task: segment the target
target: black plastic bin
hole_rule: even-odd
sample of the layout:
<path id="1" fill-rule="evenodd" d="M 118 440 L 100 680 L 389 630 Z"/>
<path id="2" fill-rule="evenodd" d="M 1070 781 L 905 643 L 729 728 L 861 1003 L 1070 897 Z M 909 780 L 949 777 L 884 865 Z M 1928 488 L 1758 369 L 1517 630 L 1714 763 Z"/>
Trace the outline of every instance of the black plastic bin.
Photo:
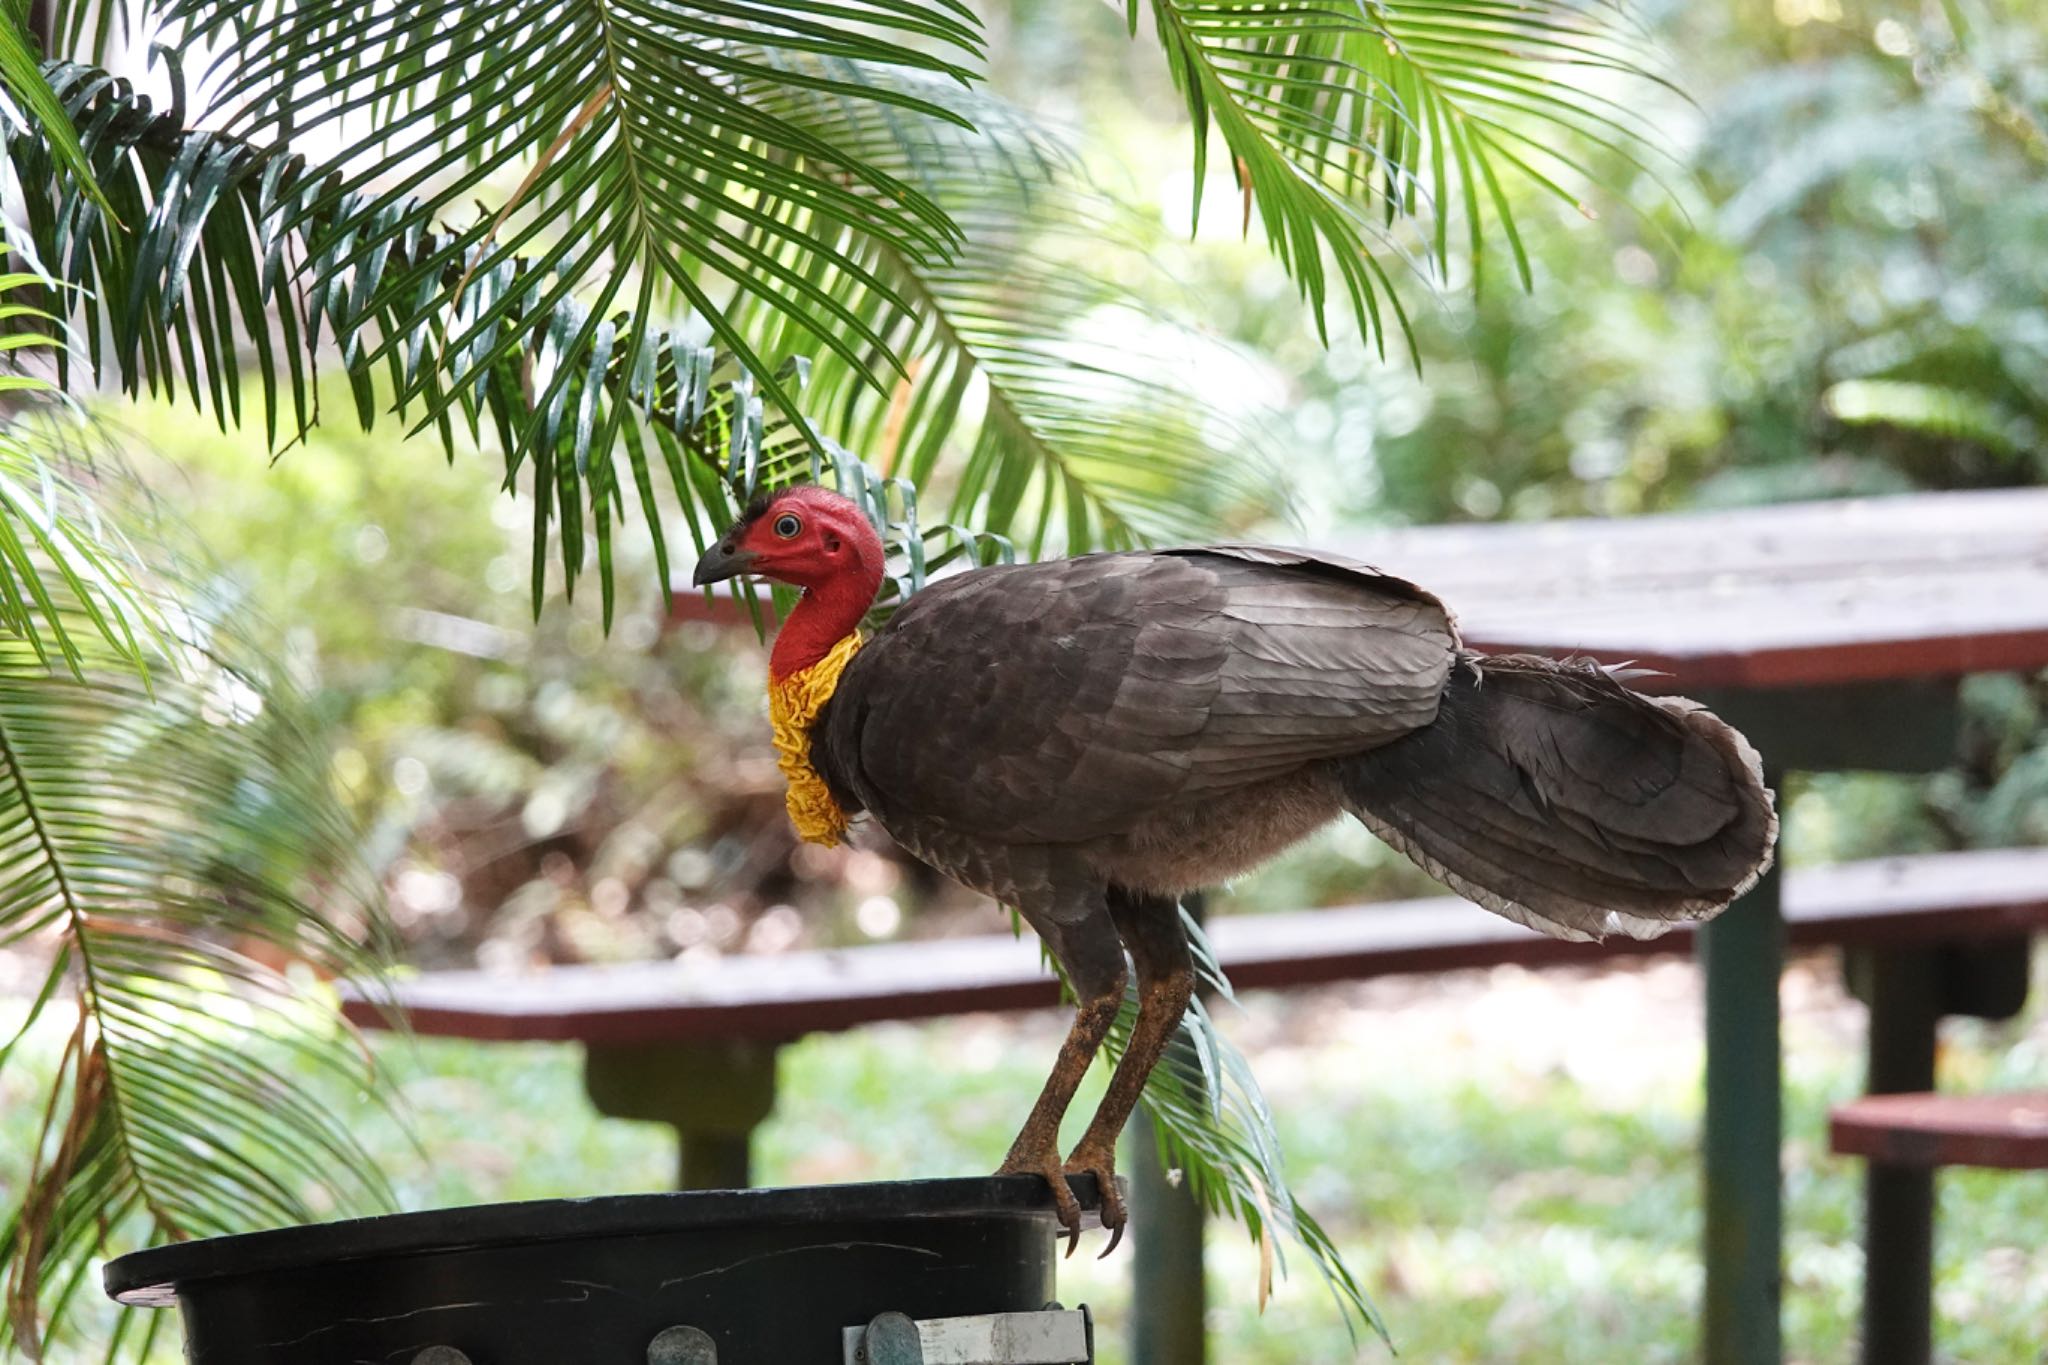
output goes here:
<path id="1" fill-rule="evenodd" d="M 520 1203 L 387 1216 L 170 1245 L 123 1256 L 105 1267 L 106 1290 L 123 1303 L 180 1308 L 191 1365 L 651 1365 L 841 1365 L 853 1353 L 845 1333 L 893 1312 L 917 1321 L 1035 1312 L 1053 1305 L 1058 1252 L 1064 1246 L 1043 1181 L 1027 1176 L 737 1191 L 691 1192 Z M 1085 1208 L 1096 1206 L 1093 1179 L 1074 1180 Z"/>

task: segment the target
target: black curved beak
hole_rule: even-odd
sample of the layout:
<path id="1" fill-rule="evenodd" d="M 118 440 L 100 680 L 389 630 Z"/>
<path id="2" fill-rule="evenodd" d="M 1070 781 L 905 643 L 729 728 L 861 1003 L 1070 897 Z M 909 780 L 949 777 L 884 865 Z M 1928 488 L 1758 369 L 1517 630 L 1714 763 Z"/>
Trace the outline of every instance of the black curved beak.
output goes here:
<path id="1" fill-rule="evenodd" d="M 730 579 L 749 570 L 759 556 L 756 551 L 740 549 L 726 542 L 720 542 L 709 548 L 696 564 L 692 579 L 693 585 L 700 587 Z"/>

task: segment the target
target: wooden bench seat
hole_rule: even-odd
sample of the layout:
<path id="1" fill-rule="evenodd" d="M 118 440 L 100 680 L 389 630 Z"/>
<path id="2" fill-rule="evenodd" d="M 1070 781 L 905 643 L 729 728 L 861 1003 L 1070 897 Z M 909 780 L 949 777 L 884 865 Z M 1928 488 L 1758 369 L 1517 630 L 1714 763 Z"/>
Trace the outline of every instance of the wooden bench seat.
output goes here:
<path id="1" fill-rule="evenodd" d="M 1936 1171 L 1947 1165 L 2034 1171 L 2048 1170 L 2048 1092 L 1954 1094 L 1917 1090 L 1871 1094 L 1831 1109 L 1830 1146 L 1836 1154 L 1867 1158 L 1865 1222 L 1866 1267 L 1862 1316 L 1863 1365 L 1929 1365 L 1934 1358 L 1933 1257 Z"/>
<path id="2" fill-rule="evenodd" d="M 1955 1165 L 2020 1170 L 2048 1170 L 2048 1092 L 1953 1094 L 1921 1092 L 1867 1096 L 1835 1107 L 1830 1114 L 1830 1144 L 1836 1154 L 1859 1156 L 1888 1165 L 1936 1168 Z"/>
<path id="3" fill-rule="evenodd" d="M 854 948 L 624 965 L 559 967 L 521 975 L 470 971 L 430 973 L 396 983 L 395 1003 L 417 1033 L 488 1040 L 571 1041 L 611 1045 L 742 1039 L 775 1042 L 877 1022 L 1056 1005 L 1058 988 L 1029 934 L 875 945 Z M 1231 980 L 1239 989 L 1288 988 L 1390 975 L 1516 964 L 1532 967 L 1595 962 L 1620 956 L 1691 951 L 1693 931 L 1683 927 L 1657 940 L 1572 943 L 1545 937 L 1452 896 L 1215 920 L 1208 934 Z M 1891 946 L 1988 939 L 2048 929 L 2048 849 L 1984 851 L 1881 859 L 1793 872 L 1785 877 L 1784 900 L 1788 937 L 1795 946 Z M 389 1022 L 371 1002 L 349 992 L 343 1008 L 357 1023 L 375 1028 Z"/>
<path id="4" fill-rule="evenodd" d="M 621 965 L 559 967 L 520 975 L 460 970 L 402 979 L 392 989 L 398 1014 L 418 1034 L 498 1041 L 571 1041 L 584 1043 L 586 1087 L 600 1113 L 673 1125 L 679 1131 L 683 1188 L 727 1187 L 748 1184 L 751 1132 L 772 1111 L 778 1047 L 803 1036 L 876 1022 L 1055 1006 L 1059 991 L 1034 937 L 995 936 Z M 2048 849 L 1988 851 L 1892 858 L 1793 872 L 1785 877 L 1783 900 L 1791 943 L 1876 951 L 1944 970 L 1947 955 L 1991 960 L 2008 1003 L 1991 1010 L 1974 1007 L 1982 961 L 1968 961 L 1938 1012 L 1998 1013 L 2009 1007 L 2013 980 L 2024 997 L 2024 937 L 2048 927 Z M 1463 968 L 1588 964 L 1627 955 L 1689 952 L 1695 935 L 1686 927 L 1651 941 L 1564 942 L 1527 930 L 1455 897 L 1216 919 L 1208 934 L 1235 988 L 1285 988 Z M 1932 1053 L 1933 1017 L 1893 1009 L 1908 1052 Z M 370 999 L 344 987 L 344 1012 L 361 1026 L 384 1027 L 395 1021 Z M 1874 1040 L 1889 1010 L 1873 995 Z"/>

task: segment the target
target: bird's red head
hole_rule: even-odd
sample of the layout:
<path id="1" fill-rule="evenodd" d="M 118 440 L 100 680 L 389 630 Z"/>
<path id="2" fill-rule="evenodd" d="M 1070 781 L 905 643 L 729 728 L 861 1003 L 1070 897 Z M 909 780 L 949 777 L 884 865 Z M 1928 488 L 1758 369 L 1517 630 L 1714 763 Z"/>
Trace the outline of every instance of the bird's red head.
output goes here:
<path id="1" fill-rule="evenodd" d="M 857 505 L 839 494 L 814 486 L 798 486 L 758 497 L 742 516 L 700 560 L 692 580 L 700 586 L 743 574 L 752 574 L 818 592 L 849 579 L 865 587 L 870 602 L 882 579 L 884 555 L 881 539 Z"/>
<path id="2" fill-rule="evenodd" d="M 878 592 L 884 575 L 885 553 L 881 539 L 858 505 L 839 494 L 813 486 L 798 486 L 758 497 L 743 516 L 701 557 L 692 578 L 700 586 L 749 573 L 804 589 L 804 599 L 779 634 L 771 661 L 773 675 L 781 678 L 812 664 L 859 624 Z"/>

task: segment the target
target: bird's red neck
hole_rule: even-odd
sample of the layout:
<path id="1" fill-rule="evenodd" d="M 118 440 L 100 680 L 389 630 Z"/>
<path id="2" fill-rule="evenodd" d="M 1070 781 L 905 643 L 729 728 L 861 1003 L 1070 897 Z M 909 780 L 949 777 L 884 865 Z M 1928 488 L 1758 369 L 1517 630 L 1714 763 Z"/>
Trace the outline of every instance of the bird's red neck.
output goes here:
<path id="1" fill-rule="evenodd" d="M 870 532 L 867 537 L 847 542 L 851 560 L 842 570 L 803 591 L 803 595 L 774 640 L 769 662 L 770 677 L 778 682 L 817 664 L 839 641 L 855 631 L 873 603 L 884 575 L 883 552 L 879 539 Z"/>

